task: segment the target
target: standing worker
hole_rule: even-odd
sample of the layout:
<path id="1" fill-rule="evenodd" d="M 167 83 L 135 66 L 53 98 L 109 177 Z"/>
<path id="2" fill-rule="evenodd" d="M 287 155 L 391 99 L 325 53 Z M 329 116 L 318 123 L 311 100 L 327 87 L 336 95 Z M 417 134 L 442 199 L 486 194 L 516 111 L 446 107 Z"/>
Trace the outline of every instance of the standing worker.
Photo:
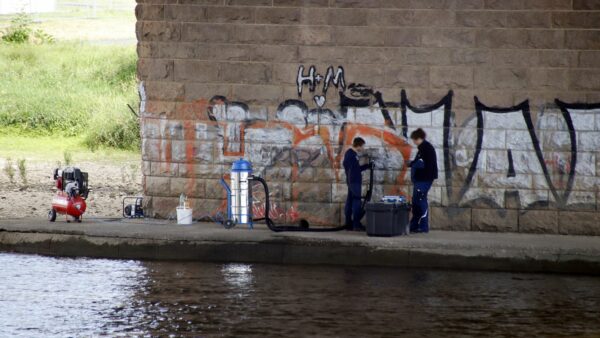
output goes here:
<path id="1" fill-rule="evenodd" d="M 412 218 L 410 224 L 410 233 L 427 233 L 429 229 L 428 217 L 429 215 L 427 195 L 431 187 L 434 180 L 438 178 L 437 156 L 434 148 L 426 139 L 426 134 L 424 130 L 420 128 L 413 131 L 410 136 L 414 144 L 418 147 L 418 151 L 413 161 L 410 162 L 411 172 L 411 179 L 413 183 L 412 206 Z"/>
<path id="2" fill-rule="evenodd" d="M 353 141 L 352 147 L 346 151 L 343 162 L 346 176 L 346 181 L 348 188 L 348 193 L 345 208 L 345 224 L 347 230 L 361 231 L 365 231 L 365 227 L 360 222 L 363 215 L 361 208 L 361 206 L 362 171 L 367 169 L 372 165 L 371 163 L 361 166 L 359 162 L 359 154 L 364 150 L 365 140 L 357 136 Z"/>

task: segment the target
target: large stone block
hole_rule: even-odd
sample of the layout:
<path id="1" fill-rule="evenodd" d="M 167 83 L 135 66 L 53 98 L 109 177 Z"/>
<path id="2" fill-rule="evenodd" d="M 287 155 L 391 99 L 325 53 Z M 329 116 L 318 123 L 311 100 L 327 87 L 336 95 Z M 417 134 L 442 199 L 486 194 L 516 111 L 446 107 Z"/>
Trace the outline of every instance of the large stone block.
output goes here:
<path id="1" fill-rule="evenodd" d="M 435 230 L 456 230 L 467 231 L 471 230 L 471 208 L 439 207 L 430 207 L 430 227 Z"/>
<path id="2" fill-rule="evenodd" d="M 338 27 L 334 27 L 332 39 L 339 45 L 344 46 L 380 46 L 384 45 L 384 38 L 386 35 L 383 29 L 378 27 Z"/>
<path id="3" fill-rule="evenodd" d="M 353 9 L 332 9 L 328 11 L 329 16 L 328 20 L 328 24 L 334 26 L 367 26 L 372 18 L 380 19 L 380 12 L 376 10 L 363 9 L 359 10 Z"/>
<path id="4" fill-rule="evenodd" d="M 529 70 L 529 83 L 528 88 L 532 89 L 543 90 L 567 90 L 567 71 L 563 69 L 543 69 L 535 68 Z"/>
<path id="5" fill-rule="evenodd" d="M 165 101 L 182 101 L 184 97 L 184 87 L 182 83 L 173 82 L 155 81 L 145 81 L 144 83 L 146 95 L 148 100 Z"/>
<path id="6" fill-rule="evenodd" d="M 230 42 L 233 35 L 234 26 L 230 25 L 198 23 L 183 23 L 181 29 L 181 41 L 200 42 L 218 42 L 225 43 Z"/>
<path id="7" fill-rule="evenodd" d="M 219 216 L 226 215 L 226 202 L 223 200 L 219 200 L 198 198 L 188 199 L 191 204 L 193 211 L 193 219 L 195 220 L 212 222 L 219 219 L 215 217 Z"/>
<path id="8" fill-rule="evenodd" d="M 272 77 L 272 68 L 270 64 L 258 63 L 222 63 L 220 66 L 220 72 L 219 76 L 221 81 L 229 83 L 266 84 L 270 82 Z"/>
<path id="9" fill-rule="evenodd" d="M 329 0 L 273 0 L 273 6 L 294 7 L 327 7 L 329 3 Z"/>
<path id="10" fill-rule="evenodd" d="M 166 177 L 146 176 L 145 179 L 145 194 L 153 196 L 169 196 L 170 192 L 170 178 Z"/>
<path id="11" fill-rule="evenodd" d="M 273 2 L 272 0 L 225 0 L 225 4 L 231 6 L 271 6 Z"/>
<path id="12" fill-rule="evenodd" d="M 600 28 L 600 13 L 596 12 L 558 12 L 552 13 L 552 23 L 554 27 L 575 28 Z"/>
<path id="13" fill-rule="evenodd" d="M 278 104 L 281 102 L 282 92 L 282 87 L 277 85 L 232 85 L 232 97 L 236 100 L 242 101 L 248 104 L 260 105 L 273 104 Z"/>
<path id="14" fill-rule="evenodd" d="M 352 8 L 371 8 L 375 7 L 379 5 L 379 0 L 333 0 L 331 4 L 331 5 L 335 7 Z"/>
<path id="15" fill-rule="evenodd" d="M 138 34 L 138 39 L 144 41 L 179 41 L 181 37 L 181 24 L 172 22 L 148 21 L 142 21 L 140 26 L 136 28 Z"/>
<path id="16" fill-rule="evenodd" d="M 472 230 L 479 231 L 504 232 L 514 232 L 518 231 L 518 210 L 500 209 L 472 209 Z"/>
<path id="17" fill-rule="evenodd" d="M 142 118 L 158 119 L 162 119 L 175 118 L 176 103 L 168 101 L 146 101 L 145 110 L 141 112 Z"/>
<path id="18" fill-rule="evenodd" d="M 596 0 L 573 0 L 572 5 L 573 9 L 576 10 L 600 10 L 600 3 Z"/>
<path id="19" fill-rule="evenodd" d="M 317 202 L 328 203 L 332 201 L 331 195 L 332 189 L 331 184 L 323 183 L 309 183 L 303 182 L 301 183 L 294 183 L 292 186 L 292 200 L 300 202 Z"/>
<path id="20" fill-rule="evenodd" d="M 191 198 L 201 198 L 205 197 L 205 180 L 193 178 L 171 178 L 170 187 L 170 196 L 178 196 L 182 193 Z"/>
<path id="21" fill-rule="evenodd" d="M 178 174 L 179 163 L 161 162 L 152 162 L 151 167 L 151 175 L 156 176 L 177 176 Z"/>
<path id="22" fill-rule="evenodd" d="M 411 66 L 403 66 L 391 65 L 386 68 L 384 79 L 384 85 L 388 87 L 401 87 L 410 85 L 411 87 L 424 88 L 429 88 L 429 70 L 427 67 Z"/>
<path id="23" fill-rule="evenodd" d="M 558 211 L 554 210 L 524 210 L 519 212 L 519 232 L 532 233 L 558 233 Z"/>
<path id="24" fill-rule="evenodd" d="M 384 10 L 386 11 L 369 12 L 369 22 L 371 25 L 390 26 L 407 26 L 412 27 L 421 26 L 428 27 L 432 25 L 432 23 L 437 26 L 453 26 L 455 22 L 455 14 L 453 11 L 441 10 L 430 10 L 426 11 L 418 10 Z M 354 13 L 367 17 L 365 10 L 361 11 L 354 11 Z"/>
<path id="25" fill-rule="evenodd" d="M 205 179 L 209 178 L 212 179 L 218 179 L 222 177 L 227 173 L 229 168 L 225 168 L 224 166 L 216 164 L 194 164 L 190 165 L 184 164 L 179 167 L 179 175 L 185 177 L 195 177 Z"/>
<path id="26" fill-rule="evenodd" d="M 524 89 L 527 85 L 527 69 L 523 68 L 476 68 L 474 74 L 474 84 L 475 88 L 498 89 Z"/>
<path id="27" fill-rule="evenodd" d="M 383 45 L 391 47 L 416 47 L 421 46 L 421 37 L 422 33 L 421 30 L 413 28 L 389 28 L 378 31 L 376 30 L 372 33 L 383 34 Z M 378 39 L 375 45 L 382 45 Z M 369 39 L 366 35 L 365 39 Z"/>
<path id="28" fill-rule="evenodd" d="M 307 203 L 299 202 L 294 204 L 298 214 L 298 219 L 306 219 L 311 225 L 339 225 L 340 223 L 341 208 L 339 204 L 325 203 Z"/>
<path id="29" fill-rule="evenodd" d="M 206 19 L 208 22 L 223 23 L 255 23 L 255 9 L 246 7 L 221 7 L 211 6 L 206 8 Z"/>
<path id="30" fill-rule="evenodd" d="M 566 211 L 560 211 L 558 216 L 559 224 L 559 231 L 561 234 L 576 235 L 600 235 L 600 213 L 596 212 L 588 212 Z"/>
<path id="31" fill-rule="evenodd" d="M 153 196 L 149 202 L 150 210 L 146 210 L 151 217 L 167 219 L 176 219 L 176 208 L 179 203 L 179 197 L 161 197 Z"/>
<path id="32" fill-rule="evenodd" d="M 524 28 L 551 28 L 550 12 L 540 12 L 526 11 L 524 12 L 510 12 L 507 16 L 507 27 Z"/>
<path id="33" fill-rule="evenodd" d="M 256 23 L 263 24 L 289 24 L 300 23 L 302 16 L 302 10 L 299 8 L 263 8 L 256 13 Z"/>
<path id="34" fill-rule="evenodd" d="M 145 20 L 158 21 L 164 19 L 164 5 L 138 4 L 135 9 L 135 12 L 137 20 Z"/>
<path id="35" fill-rule="evenodd" d="M 471 27 L 505 27 L 507 23 L 507 12 L 483 11 L 458 11 L 456 14 L 456 23 L 458 26 Z"/>
<path id="36" fill-rule="evenodd" d="M 219 77 L 219 68 L 217 64 L 202 61 L 182 60 L 175 60 L 174 65 L 175 71 L 174 76 L 177 81 L 202 82 L 216 82 Z"/>
<path id="37" fill-rule="evenodd" d="M 217 199 L 221 200 L 226 199 L 227 195 L 227 194 L 223 186 L 221 185 L 220 180 L 216 179 L 206 179 L 205 182 L 205 197 L 209 199 Z"/>
<path id="38" fill-rule="evenodd" d="M 565 44 L 567 48 L 572 49 L 597 50 L 600 49 L 600 35 L 597 30 L 565 30 Z"/>
<path id="39" fill-rule="evenodd" d="M 174 21 L 195 22 L 202 22 L 206 21 L 206 8 L 201 6 L 181 5 L 171 5 L 166 7 L 164 11 L 164 19 Z"/>
<path id="40" fill-rule="evenodd" d="M 430 67 L 430 83 L 433 88 L 471 88 L 473 85 L 473 71 L 471 67 Z"/>
<path id="41" fill-rule="evenodd" d="M 569 71 L 569 88 L 576 90 L 600 90 L 600 70 L 588 70 L 590 69 L 583 70 L 579 70 L 573 69 Z M 598 34 L 600 36 L 600 30 Z"/>
<path id="42" fill-rule="evenodd" d="M 446 28 L 442 30 L 436 29 L 429 29 L 424 31 L 421 40 L 422 46 L 433 47 L 441 47 L 464 48 L 475 47 L 476 35 L 476 30 L 459 28 Z"/>

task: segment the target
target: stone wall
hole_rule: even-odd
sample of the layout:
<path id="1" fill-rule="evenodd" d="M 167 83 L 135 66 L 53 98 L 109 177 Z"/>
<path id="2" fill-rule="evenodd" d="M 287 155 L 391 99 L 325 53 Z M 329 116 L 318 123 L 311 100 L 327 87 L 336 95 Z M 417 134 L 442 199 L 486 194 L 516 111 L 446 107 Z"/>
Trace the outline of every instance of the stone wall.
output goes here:
<path id="1" fill-rule="evenodd" d="M 314 224 L 339 224 L 346 192 L 340 162 L 353 137 L 360 135 L 366 139 L 370 157 L 376 161 L 374 197 L 411 191 L 404 161 L 415 154 L 406 137 L 414 128 L 423 127 L 437 150 L 440 175 L 430 194 L 433 228 L 465 230 L 600 234 L 600 35 L 600 2 L 591 0 L 137 0 L 137 26 L 144 168 L 147 211 L 158 217 L 172 217 L 180 192 L 192 197 L 196 218 L 224 211 L 224 191 L 217 181 L 228 172 L 231 162 L 243 156 L 254 164 L 257 174 L 268 178 L 274 218 L 279 222 L 296 222 L 303 218 Z M 264 196 L 256 189 L 255 214 L 264 214 Z"/>

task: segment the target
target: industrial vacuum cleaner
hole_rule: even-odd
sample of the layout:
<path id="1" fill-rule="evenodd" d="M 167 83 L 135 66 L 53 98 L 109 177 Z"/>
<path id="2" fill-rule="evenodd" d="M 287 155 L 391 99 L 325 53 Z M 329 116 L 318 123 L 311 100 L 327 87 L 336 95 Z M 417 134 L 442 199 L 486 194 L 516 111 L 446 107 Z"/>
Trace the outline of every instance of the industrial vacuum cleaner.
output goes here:
<path id="1" fill-rule="evenodd" d="M 86 201 L 89 192 L 88 185 L 88 174 L 75 167 L 67 167 L 63 169 L 55 169 L 53 177 L 58 190 L 52 201 L 52 207 L 48 213 L 48 220 L 53 223 L 56 219 L 58 214 L 65 215 L 67 223 L 73 221 L 78 222 L 82 222 L 82 217 L 86 210 Z"/>
<path id="2" fill-rule="evenodd" d="M 230 175 L 230 185 L 223 179 L 221 179 L 221 184 L 227 192 L 227 212 L 226 219 L 222 222 L 225 228 L 232 228 L 238 224 L 247 226 L 252 230 L 254 222 L 264 221 L 270 230 L 277 232 L 288 231 L 326 232 L 346 230 L 345 226 L 326 228 L 310 228 L 307 220 L 301 220 L 299 225 L 276 225 L 269 216 L 270 210 L 269 189 L 267 183 L 263 178 L 253 175 L 252 164 L 244 159 L 241 159 L 233 163 Z M 259 182 L 263 187 L 265 194 L 265 217 L 261 218 L 253 218 L 252 209 L 252 181 Z M 373 169 L 371 165 L 370 169 L 369 184 L 366 194 L 363 198 L 362 203 L 363 214 L 367 203 L 371 200 L 373 185 Z"/>

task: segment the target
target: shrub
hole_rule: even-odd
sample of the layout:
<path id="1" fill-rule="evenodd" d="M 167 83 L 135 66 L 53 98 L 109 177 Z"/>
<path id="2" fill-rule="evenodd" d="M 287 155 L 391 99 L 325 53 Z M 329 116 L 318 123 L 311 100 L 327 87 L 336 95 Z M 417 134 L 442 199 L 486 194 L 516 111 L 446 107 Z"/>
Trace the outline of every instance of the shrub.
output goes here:
<path id="1" fill-rule="evenodd" d="M 11 158 L 7 158 L 5 163 L 4 170 L 9 179 L 10 183 L 14 183 L 15 170 L 13 166 L 13 163 Z"/>
<path id="2" fill-rule="evenodd" d="M 20 159 L 17 161 L 17 165 L 19 172 L 19 173 L 21 180 L 24 185 L 27 185 L 27 179 L 26 160 L 24 159 Z"/>
<path id="3" fill-rule="evenodd" d="M 66 150 L 63 153 L 64 164 L 68 166 L 72 164 L 72 153 L 70 151 Z M 59 166 L 60 168 L 60 165 Z"/>
<path id="4" fill-rule="evenodd" d="M 89 131 L 86 136 L 84 142 L 86 146 L 92 150 L 96 150 L 100 145 L 127 150 L 139 150 L 140 146 L 140 128 L 138 118 L 132 115 L 117 115 L 113 117 L 105 115 L 99 115 L 93 117 L 90 123 L 93 127 Z"/>
<path id="5" fill-rule="evenodd" d="M 2 41 L 9 43 L 23 44 L 24 43 L 54 43 L 54 38 L 49 34 L 40 29 L 34 29 L 31 27 L 33 23 L 30 16 L 26 13 L 22 12 L 13 17 L 9 26 L 4 31 L 2 35 Z"/>

